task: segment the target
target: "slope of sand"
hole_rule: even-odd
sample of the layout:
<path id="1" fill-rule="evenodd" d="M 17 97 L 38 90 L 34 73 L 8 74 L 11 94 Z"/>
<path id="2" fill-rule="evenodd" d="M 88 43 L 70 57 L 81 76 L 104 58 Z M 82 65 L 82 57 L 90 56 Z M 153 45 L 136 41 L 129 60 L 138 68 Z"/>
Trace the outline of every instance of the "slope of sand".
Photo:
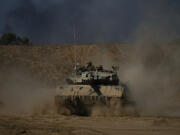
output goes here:
<path id="1" fill-rule="evenodd" d="M 100 45 L 79 45 L 74 46 L 68 45 L 60 45 L 54 46 L 52 45 L 46 46 L 0 46 L 0 64 L 1 62 L 0 70 L 0 74 L 4 73 L 4 76 L 10 72 L 14 73 L 15 72 L 21 71 L 21 73 L 30 74 L 32 78 L 42 82 L 48 83 L 46 84 L 50 85 L 56 85 L 71 73 L 74 67 L 75 58 L 78 63 L 85 64 L 90 60 L 94 62 L 94 63 L 98 65 L 100 64 L 107 65 L 112 63 L 110 62 L 121 59 L 125 60 L 126 56 L 122 56 L 127 53 L 129 47 L 124 45 L 119 46 L 119 44 L 110 46 Z M 126 50 L 121 53 L 119 52 L 123 50 Z M 1 77 L 0 81 L 2 81 Z M 120 50 L 117 49 L 119 48 Z"/>

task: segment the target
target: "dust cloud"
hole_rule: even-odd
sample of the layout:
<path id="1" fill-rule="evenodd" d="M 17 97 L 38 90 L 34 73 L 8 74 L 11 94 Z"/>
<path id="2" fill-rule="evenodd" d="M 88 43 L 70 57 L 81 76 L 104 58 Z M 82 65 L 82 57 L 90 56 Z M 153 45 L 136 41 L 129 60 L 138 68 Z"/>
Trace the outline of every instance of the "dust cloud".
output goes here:
<path id="1" fill-rule="evenodd" d="M 180 116 L 180 84 L 179 86 L 180 64 L 179 60 L 180 58 L 180 50 L 178 45 L 174 45 L 170 42 L 176 37 L 180 37 L 177 32 L 178 28 L 174 25 L 180 21 L 178 15 L 173 8 L 171 9 L 164 8 L 162 5 L 157 5 L 157 7 L 152 9 L 146 8 L 147 15 L 134 32 L 134 46 L 133 44 L 131 50 L 128 54 L 127 63 L 119 64 L 120 68 L 119 75 L 122 81 L 128 82 L 127 84 L 130 90 L 132 99 L 135 101 L 138 112 L 142 115 L 150 115 Z"/>
<path id="2" fill-rule="evenodd" d="M 109 56 L 109 48 L 104 46 L 100 47 L 99 52 L 92 57 L 92 61 L 97 64 L 101 64 L 109 68 L 113 65 L 119 66 L 119 70 L 118 72 L 121 82 L 127 85 L 129 89 L 129 98 L 135 103 L 135 107 L 116 108 L 112 108 L 113 111 L 106 110 L 106 108 L 99 107 L 95 107 L 93 111 L 92 110 L 92 115 L 98 115 L 100 114 L 105 116 L 112 115 L 122 115 L 126 114 L 130 115 L 151 116 L 180 116 L 180 92 L 179 77 L 180 73 L 179 68 L 180 70 L 180 64 L 179 60 L 180 56 L 180 50 L 178 46 L 174 45 L 148 45 L 148 42 L 146 45 L 142 44 L 135 44 L 125 50 L 127 54 L 123 56 L 119 53 L 123 51 L 121 46 L 118 47 L 116 51 L 119 54 L 113 54 L 123 58 L 118 59 L 120 60 L 115 60 Z"/>
<path id="3" fill-rule="evenodd" d="M 132 100 L 134 100 L 136 104 L 136 108 L 137 108 L 140 115 L 171 116 L 180 116 L 180 111 L 179 107 L 180 107 L 179 101 L 180 93 L 180 88 L 178 82 L 180 73 L 179 69 L 180 63 L 178 60 L 180 55 L 180 50 L 174 46 L 140 46 L 134 46 L 134 53 L 130 54 L 130 59 L 126 65 L 123 65 L 119 74 L 121 79 L 128 82 L 128 86 L 130 90 Z"/>
<path id="4" fill-rule="evenodd" d="M 1 73 L 0 80 L 1 87 L 0 88 L 0 97 L 1 105 L 0 112 L 3 113 L 14 113 L 33 114 L 40 114 L 53 113 L 54 109 L 53 102 L 54 93 L 53 89 L 47 86 L 39 81 L 35 80 L 29 73 L 25 72 L 24 71 L 17 68 L 12 68 L 6 71 L 9 71 L 7 72 Z"/>

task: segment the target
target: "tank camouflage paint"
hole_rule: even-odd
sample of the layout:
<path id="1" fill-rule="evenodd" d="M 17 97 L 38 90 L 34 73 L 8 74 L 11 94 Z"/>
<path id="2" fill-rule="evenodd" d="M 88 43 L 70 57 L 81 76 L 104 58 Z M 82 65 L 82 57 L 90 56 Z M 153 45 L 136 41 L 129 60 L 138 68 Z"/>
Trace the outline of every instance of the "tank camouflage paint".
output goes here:
<path id="1" fill-rule="evenodd" d="M 107 70 L 103 68 L 103 66 L 96 67 L 90 62 L 85 66 L 76 65 L 74 71 L 70 77 L 66 79 L 68 85 L 58 86 L 56 91 L 55 102 L 58 109 L 59 107 L 57 106 L 63 106 L 70 110 L 72 112 L 70 113 L 79 114 L 83 114 L 86 112 L 90 112 L 86 110 L 89 109 L 93 106 L 98 104 L 102 105 L 111 106 L 118 103 L 122 105 L 126 99 L 127 86 L 120 82 L 117 72 L 118 68 L 116 67 L 112 67 L 112 70 Z"/>

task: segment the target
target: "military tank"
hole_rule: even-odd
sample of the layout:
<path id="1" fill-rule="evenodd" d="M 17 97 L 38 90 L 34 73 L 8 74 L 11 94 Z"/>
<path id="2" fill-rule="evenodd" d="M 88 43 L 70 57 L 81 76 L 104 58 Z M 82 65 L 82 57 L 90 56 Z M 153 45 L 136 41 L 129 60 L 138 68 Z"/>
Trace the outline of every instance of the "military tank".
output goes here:
<path id="1" fill-rule="evenodd" d="M 90 62 L 85 66 L 81 66 L 78 64 L 76 65 L 74 70 L 71 76 L 66 79 L 67 85 L 62 85 L 57 87 L 55 99 L 55 103 L 57 108 L 59 112 L 65 109 L 69 111 L 72 114 L 87 115 L 91 112 L 91 108 L 94 106 L 99 105 L 104 105 L 108 107 L 110 107 L 117 103 L 122 106 L 125 104 L 127 87 L 119 80 L 117 72 L 118 68 L 119 67 L 114 67 L 113 66 L 111 70 L 108 70 L 104 69 L 101 65 L 97 67 L 96 67 Z"/>

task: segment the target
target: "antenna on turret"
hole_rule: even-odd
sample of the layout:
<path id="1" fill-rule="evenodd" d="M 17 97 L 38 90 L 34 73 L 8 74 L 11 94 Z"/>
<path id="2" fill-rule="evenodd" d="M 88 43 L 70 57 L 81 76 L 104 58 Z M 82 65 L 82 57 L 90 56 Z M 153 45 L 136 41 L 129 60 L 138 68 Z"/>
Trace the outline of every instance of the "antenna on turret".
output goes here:
<path id="1" fill-rule="evenodd" d="M 74 49 L 74 57 L 75 67 L 75 71 L 77 68 L 77 64 L 76 66 L 77 61 L 76 48 L 75 44 L 76 42 L 76 28 L 74 23 L 73 26 L 73 35 Z"/>
<path id="2" fill-rule="evenodd" d="M 75 45 L 76 39 L 76 28 L 74 23 L 73 26 L 73 39 Z"/>

